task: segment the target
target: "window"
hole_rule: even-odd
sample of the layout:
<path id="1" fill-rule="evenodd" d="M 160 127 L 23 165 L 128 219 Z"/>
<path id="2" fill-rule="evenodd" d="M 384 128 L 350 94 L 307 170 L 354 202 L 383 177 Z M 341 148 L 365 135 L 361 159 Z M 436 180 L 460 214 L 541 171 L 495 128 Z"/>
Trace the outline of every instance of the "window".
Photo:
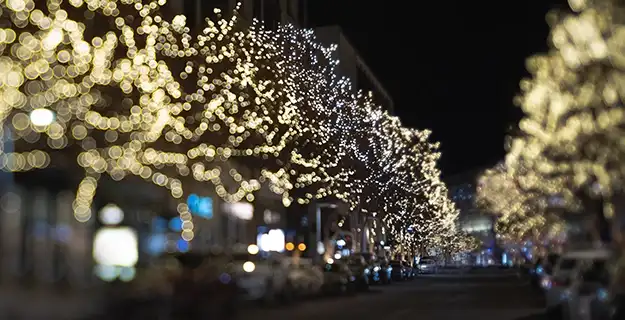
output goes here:
<path id="1" fill-rule="evenodd" d="M 298 1 L 296 0 L 286 0 L 286 3 L 287 13 L 292 19 L 296 19 L 295 5 L 295 1 Z"/>
<path id="2" fill-rule="evenodd" d="M 189 0 L 184 0 L 184 8 L 183 6 L 184 13 L 187 18 L 187 26 L 192 27 L 190 28 L 197 26 L 200 22 L 198 18 L 199 17 L 198 12 L 198 3 L 200 2 Z"/>
<path id="3" fill-rule="evenodd" d="M 214 21 L 228 16 L 231 14 L 230 10 L 232 9 L 229 4 L 229 0 L 214 0 L 210 1 L 203 1 L 201 11 L 202 18 L 207 17 Z M 215 14 L 215 9 L 221 9 L 221 14 Z M 191 1 L 189 0 L 185 0 L 186 2 Z M 199 21 L 202 23 L 204 21 Z"/>
<path id="4" fill-rule="evenodd" d="M 291 0 L 294 1 L 299 1 L 298 8 L 299 8 L 298 12 L 299 14 L 298 21 L 300 25 L 305 26 L 306 26 L 307 21 L 306 12 L 305 7 L 306 9 L 306 0 Z"/>
<path id="5" fill-rule="evenodd" d="M 281 15 L 280 0 L 263 0 L 263 19 L 265 23 L 265 27 L 270 30 L 275 30 L 281 21 Z"/>
<path id="6" fill-rule="evenodd" d="M 252 0 L 253 12 L 253 18 L 257 19 L 258 20 L 263 20 L 262 13 L 262 9 L 263 1 L 265 0 Z"/>

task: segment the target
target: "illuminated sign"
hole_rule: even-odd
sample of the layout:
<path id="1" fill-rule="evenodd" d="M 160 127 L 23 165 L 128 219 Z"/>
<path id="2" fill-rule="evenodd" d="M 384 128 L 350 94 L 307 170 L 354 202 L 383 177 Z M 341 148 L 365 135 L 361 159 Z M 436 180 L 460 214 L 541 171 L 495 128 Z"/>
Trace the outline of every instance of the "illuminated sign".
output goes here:
<path id="1" fill-rule="evenodd" d="M 258 234 L 257 239 L 257 244 L 261 251 L 269 252 L 270 251 L 283 252 L 285 249 L 285 235 L 283 231 L 279 229 L 271 229 L 268 233 L 264 233 Z"/>
<path id="2" fill-rule="evenodd" d="M 213 202 L 212 198 L 208 197 L 201 197 L 195 194 L 191 194 L 187 199 L 187 204 L 191 213 L 196 216 L 198 216 L 207 219 L 211 219 L 213 216 Z"/>
<path id="3" fill-rule="evenodd" d="M 242 220 L 252 220 L 254 211 L 254 208 L 252 204 L 244 202 L 239 202 L 237 203 L 225 203 L 223 206 L 224 211 L 230 215 Z"/>

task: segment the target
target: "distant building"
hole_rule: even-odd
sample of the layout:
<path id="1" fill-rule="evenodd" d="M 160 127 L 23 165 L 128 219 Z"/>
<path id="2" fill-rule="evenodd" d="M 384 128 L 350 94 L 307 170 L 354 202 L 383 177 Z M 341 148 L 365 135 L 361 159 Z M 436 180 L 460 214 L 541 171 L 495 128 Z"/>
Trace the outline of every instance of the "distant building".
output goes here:
<path id="1" fill-rule="evenodd" d="M 493 258 L 496 262 L 499 258 L 497 253 L 500 251 L 497 247 L 496 237 L 494 230 L 494 217 L 482 211 L 476 204 L 476 186 L 478 177 L 486 168 L 480 168 L 461 173 L 444 179 L 448 187 L 449 193 L 460 212 L 458 224 L 459 229 L 481 240 L 483 244 L 483 248 L 482 254 L 477 256 L 477 263 L 486 263 L 484 259 Z"/>
<path id="2" fill-rule="evenodd" d="M 188 21 L 188 25 L 193 26 L 201 25 L 206 17 L 214 17 L 214 9 L 218 8 L 227 15 L 235 6 L 239 1 L 242 5 L 240 11 L 241 17 L 250 22 L 255 18 L 264 23 L 266 28 L 271 29 L 276 28 L 279 23 L 290 23 L 304 27 L 307 23 L 307 9 L 306 0 L 213 0 L 209 1 L 203 0 L 175 0 L 168 4 L 171 11 L 178 14 L 183 12 L 187 17 Z"/>
<path id="3" fill-rule="evenodd" d="M 348 39 L 339 26 L 324 26 L 315 29 L 317 37 L 320 41 L 326 45 L 336 44 L 338 47 L 335 58 L 340 61 L 338 68 L 339 75 L 349 78 L 356 89 L 366 92 L 372 92 L 375 101 L 383 106 L 390 113 L 394 113 L 394 104 L 390 95 L 368 66 L 362 57 Z"/>

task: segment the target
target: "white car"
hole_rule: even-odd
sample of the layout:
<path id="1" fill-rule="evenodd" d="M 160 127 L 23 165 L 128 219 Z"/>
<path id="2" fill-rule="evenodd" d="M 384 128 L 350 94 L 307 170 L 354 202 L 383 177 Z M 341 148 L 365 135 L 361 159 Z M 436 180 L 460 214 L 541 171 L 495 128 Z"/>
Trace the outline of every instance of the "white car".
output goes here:
<path id="1" fill-rule="evenodd" d="M 273 303 L 279 300 L 287 302 L 292 298 L 292 287 L 288 281 L 288 271 L 280 259 L 275 259 L 270 257 L 263 259 L 257 255 L 247 254 L 239 254 L 233 256 L 234 277 L 239 287 L 244 291 L 243 296 L 243 300 L 258 301 L 269 303 Z"/>
<path id="2" fill-rule="evenodd" d="M 567 320 L 591 320 L 591 303 L 597 296 L 608 284 L 609 279 L 608 270 L 608 266 L 611 255 L 611 251 L 604 249 L 598 249 L 586 258 L 581 259 L 573 275 L 571 285 L 566 292 L 567 299 L 564 301 L 563 318 Z"/>
<path id="3" fill-rule="evenodd" d="M 541 286 L 545 289 L 547 308 L 549 312 L 561 311 L 566 306 L 570 293 L 569 289 L 573 283 L 572 281 L 576 274 L 576 270 L 583 261 L 592 261 L 602 249 L 591 248 L 593 249 L 570 251 L 563 254 L 554 267 L 552 275 L 542 279 Z"/>
<path id="4" fill-rule="evenodd" d="M 419 273 L 423 274 L 428 273 L 437 273 L 438 266 L 437 266 L 436 262 L 432 259 L 421 259 L 419 262 L 418 266 L 419 270 Z"/>
<path id="5" fill-rule="evenodd" d="M 303 296 L 314 296 L 320 294 L 323 286 L 324 280 L 323 270 L 320 267 L 313 264 L 311 259 L 299 259 L 285 258 L 284 263 L 288 265 L 288 273 L 287 277 L 298 295 Z"/>

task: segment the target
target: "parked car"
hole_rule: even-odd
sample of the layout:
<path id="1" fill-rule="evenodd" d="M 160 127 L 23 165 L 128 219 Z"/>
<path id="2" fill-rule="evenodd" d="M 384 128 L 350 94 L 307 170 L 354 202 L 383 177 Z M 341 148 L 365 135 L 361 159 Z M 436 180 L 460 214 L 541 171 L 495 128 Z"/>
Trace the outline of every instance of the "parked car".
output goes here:
<path id="1" fill-rule="evenodd" d="M 293 286 L 296 295 L 302 297 L 307 297 L 319 295 L 322 289 L 324 277 L 322 268 L 313 264 L 311 259 L 304 259 L 300 258 L 296 261 L 286 256 L 283 261 L 289 271 L 287 276 L 289 281 Z"/>
<path id="2" fill-rule="evenodd" d="M 403 261 L 402 264 L 404 266 L 406 274 L 408 280 L 413 280 L 416 276 L 416 268 L 413 267 L 409 262 Z"/>
<path id="3" fill-rule="evenodd" d="M 287 303 L 291 302 L 295 290 L 288 277 L 288 269 L 281 259 L 270 256 L 265 258 L 252 254 L 234 254 L 233 259 L 232 268 L 234 277 L 239 287 L 242 291 L 242 300 L 256 301 L 271 304 L 278 302 Z"/>
<path id="4" fill-rule="evenodd" d="M 595 250 L 592 254 L 587 257 L 580 259 L 578 266 L 572 275 L 572 282 L 566 292 L 566 299 L 563 303 L 564 307 L 563 312 L 563 318 L 567 320 L 591 320 L 591 309 L 592 301 L 600 294 L 601 290 L 609 285 L 608 262 L 612 253 L 608 250 L 602 249 L 600 250 Z"/>
<path id="5" fill-rule="evenodd" d="M 435 260 L 431 258 L 421 258 L 418 264 L 419 273 L 424 274 L 433 273 L 437 273 L 438 269 L 438 267 Z"/>
<path id="6" fill-rule="evenodd" d="M 541 285 L 545 292 L 547 313 L 553 317 L 557 317 L 562 314 L 564 303 L 568 296 L 568 289 L 572 282 L 572 277 L 580 260 L 593 254 L 594 249 L 588 249 L 590 250 L 576 251 L 571 251 L 564 254 L 562 256 L 558 261 L 553 269 L 552 275 L 545 277 L 541 280 Z"/>
<path id="7" fill-rule="evenodd" d="M 334 261 L 331 259 L 325 264 L 324 271 L 324 291 L 331 294 L 353 294 L 356 290 L 356 278 L 349 269 L 347 265 L 339 261 Z"/>
<path id="8" fill-rule="evenodd" d="M 392 269 L 391 274 L 393 280 L 396 281 L 403 281 L 407 280 L 407 275 L 406 270 L 404 266 L 401 261 L 398 261 L 394 260 L 389 262 Z"/>
<path id="9" fill-rule="evenodd" d="M 377 256 L 370 253 L 358 253 L 353 256 L 358 257 L 360 256 L 364 258 L 366 263 L 369 270 L 369 284 L 391 284 L 391 269 L 388 265 L 386 259 L 379 259 Z"/>
<path id="10" fill-rule="evenodd" d="M 544 284 L 548 283 L 548 279 L 550 279 L 553 273 L 554 268 L 559 260 L 561 255 L 552 253 L 543 258 L 539 258 L 533 266 L 530 273 L 532 285 L 541 289 L 544 290 Z"/>
<path id="11" fill-rule="evenodd" d="M 173 294 L 173 313 L 186 319 L 200 319 L 206 316 L 224 319 L 230 319 L 235 316 L 237 308 L 238 287 L 236 282 L 228 271 L 228 264 L 230 257 L 224 254 L 213 254 L 205 255 L 190 253 L 176 255 L 176 259 L 180 262 L 181 270 L 174 279 Z"/>
<path id="12" fill-rule="evenodd" d="M 370 278 L 369 278 L 371 271 L 368 266 L 363 256 L 351 256 L 353 257 L 348 257 L 345 261 L 348 267 L 352 273 L 356 278 L 355 282 L 358 289 L 362 291 L 366 291 L 369 290 L 370 282 Z"/>

